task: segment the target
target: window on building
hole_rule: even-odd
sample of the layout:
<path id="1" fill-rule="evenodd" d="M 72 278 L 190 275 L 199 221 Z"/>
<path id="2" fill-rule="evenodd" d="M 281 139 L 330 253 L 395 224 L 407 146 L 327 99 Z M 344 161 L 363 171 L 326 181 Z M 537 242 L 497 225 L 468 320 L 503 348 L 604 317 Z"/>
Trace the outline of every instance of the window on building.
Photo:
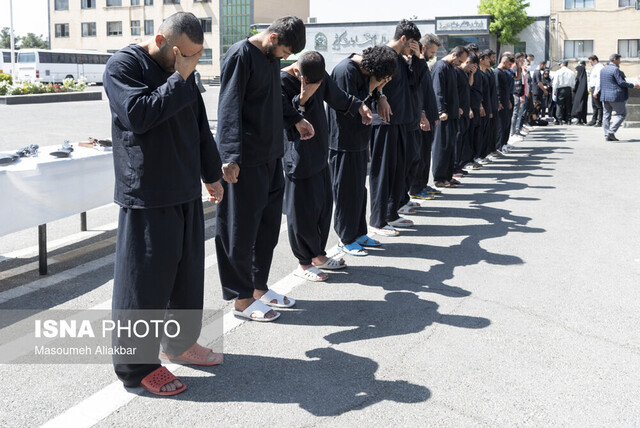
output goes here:
<path id="1" fill-rule="evenodd" d="M 57 10 L 67 10 L 69 9 L 68 2 L 69 4 L 68 0 L 55 0 L 54 9 Z"/>
<path id="2" fill-rule="evenodd" d="M 201 57 L 198 63 L 199 64 L 212 64 L 212 49 L 209 49 L 205 48 Z"/>
<path id="3" fill-rule="evenodd" d="M 636 4 L 636 0 L 618 0 L 618 6 L 621 7 L 626 7 L 635 6 Z"/>
<path id="4" fill-rule="evenodd" d="M 593 8 L 595 7 L 594 2 L 595 4 L 595 0 L 565 0 L 565 9 L 580 9 Z"/>
<path id="5" fill-rule="evenodd" d="M 164 4 L 180 4 L 180 0 L 164 0 Z"/>
<path id="6" fill-rule="evenodd" d="M 152 20 L 146 20 L 144 21 L 145 35 L 153 35 L 154 33 L 154 21 Z"/>
<path id="7" fill-rule="evenodd" d="M 624 39 L 618 41 L 618 52 L 622 58 L 640 58 L 640 40 L 636 39 Z"/>
<path id="8" fill-rule="evenodd" d="M 144 0 L 144 5 L 153 5 L 153 0 Z"/>
<path id="9" fill-rule="evenodd" d="M 593 55 L 593 40 L 566 40 L 564 43 L 564 58 L 586 58 Z"/>
<path id="10" fill-rule="evenodd" d="M 140 0 L 131 0 L 131 6 L 135 6 L 140 5 Z"/>
<path id="11" fill-rule="evenodd" d="M 69 26 L 68 22 L 63 24 L 55 24 L 55 36 L 56 38 L 60 38 L 69 37 Z"/>
<path id="12" fill-rule="evenodd" d="M 220 26 L 220 30 L 222 49 L 222 54 L 226 53 L 230 46 L 250 35 L 251 16 L 252 0 L 225 0 L 220 6 L 221 11 Z"/>
<path id="13" fill-rule="evenodd" d="M 122 34 L 122 22 L 120 21 L 111 21 L 106 23 L 107 25 L 107 36 L 121 36 Z"/>
<path id="14" fill-rule="evenodd" d="M 211 33 L 212 31 L 212 18 L 199 18 L 202 29 L 204 33 Z"/>
<path id="15" fill-rule="evenodd" d="M 106 0 L 106 5 L 107 7 L 116 6 L 122 6 L 122 0 Z"/>
<path id="16" fill-rule="evenodd" d="M 140 20 L 132 20 L 131 22 L 130 20 L 131 35 L 133 36 L 137 36 L 141 34 L 141 31 Z"/>
<path id="17" fill-rule="evenodd" d="M 81 8 L 84 9 L 95 9 L 96 7 L 96 0 L 82 0 L 81 3 Z"/>
<path id="18" fill-rule="evenodd" d="M 85 37 L 96 36 L 96 23 L 94 22 L 85 22 L 81 24 L 82 33 L 82 37 Z"/>

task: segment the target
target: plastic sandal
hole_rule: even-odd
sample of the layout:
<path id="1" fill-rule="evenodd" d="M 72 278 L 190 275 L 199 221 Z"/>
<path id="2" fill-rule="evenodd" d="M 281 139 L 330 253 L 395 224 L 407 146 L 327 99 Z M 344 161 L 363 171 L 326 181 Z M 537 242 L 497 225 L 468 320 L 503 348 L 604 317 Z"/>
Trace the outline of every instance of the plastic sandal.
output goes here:
<path id="1" fill-rule="evenodd" d="M 364 256 L 368 255 L 368 252 L 364 249 L 362 247 L 357 241 L 353 242 L 353 243 L 345 245 L 340 245 L 341 250 L 346 253 L 355 256 Z"/>
<path id="2" fill-rule="evenodd" d="M 176 395 L 186 390 L 186 385 L 182 384 L 182 386 L 173 391 L 161 391 L 162 387 L 175 380 L 180 380 L 165 367 L 160 367 L 143 378 L 140 384 L 143 388 L 155 395 L 168 396 Z"/>
<path id="3" fill-rule="evenodd" d="M 363 235 L 356 240 L 356 241 L 360 246 L 367 247 L 377 247 L 382 246 L 382 243 L 373 239 L 366 235 Z"/>
<path id="4" fill-rule="evenodd" d="M 269 306 L 273 307 L 284 308 L 288 308 L 294 306 L 296 301 L 291 298 L 278 293 L 272 290 L 268 290 L 262 297 L 261 295 L 260 301 Z M 289 299 L 289 304 L 284 303 L 285 298 Z M 276 303 L 271 302 L 276 299 Z"/>
<path id="5" fill-rule="evenodd" d="M 329 277 L 322 277 L 323 272 L 314 266 L 311 266 L 306 269 L 302 269 L 302 267 L 297 268 L 293 273 L 294 275 L 313 282 L 319 282 L 326 281 Z"/>
<path id="6" fill-rule="evenodd" d="M 209 348 L 206 348 L 196 343 L 179 356 L 177 357 L 170 357 L 164 352 L 161 353 L 162 357 L 171 361 L 188 364 L 192 364 L 202 366 L 211 366 L 221 364 L 223 360 L 222 355 L 214 352 Z M 214 358 L 211 362 L 207 362 L 207 357 L 211 354 L 213 354 Z"/>
<path id="7" fill-rule="evenodd" d="M 400 217 L 399 218 L 393 221 L 387 223 L 391 226 L 394 227 L 410 227 L 414 225 L 414 222 L 408 219 L 407 219 Z"/>
<path id="8" fill-rule="evenodd" d="M 408 206 L 408 204 L 406 204 L 397 211 L 400 214 L 415 214 L 416 212 L 416 210 Z"/>
<path id="9" fill-rule="evenodd" d="M 328 258 L 326 262 L 319 266 L 315 266 L 320 269 L 332 270 L 336 270 L 346 268 L 347 264 L 341 264 L 340 261 L 332 258 Z"/>
<path id="10" fill-rule="evenodd" d="M 231 312 L 237 317 L 238 317 L 253 321 L 264 322 L 270 322 L 274 321 L 279 318 L 281 314 L 277 311 L 275 316 L 271 318 L 266 318 L 265 315 L 268 312 L 272 310 L 272 309 L 261 301 L 260 300 L 256 300 L 248 307 L 244 311 L 240 311 L 235 309 Z"/>
<path id="11" fill-rule="evenodd" d="M 371 232 L 379 235 L 386 236 L 398 236 L 400 232 L 396 230 L 396 229 L 389 225 L 386 225 L 381 228 L 377 228 L 372 226 L 370 228 Z"/>

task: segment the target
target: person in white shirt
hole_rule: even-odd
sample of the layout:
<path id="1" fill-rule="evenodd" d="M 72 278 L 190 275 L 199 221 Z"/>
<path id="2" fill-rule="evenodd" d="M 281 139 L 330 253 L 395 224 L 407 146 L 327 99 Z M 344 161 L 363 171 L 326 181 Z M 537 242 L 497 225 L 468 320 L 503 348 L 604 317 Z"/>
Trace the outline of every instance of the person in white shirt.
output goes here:
<path id="1" fill-rule="evenodd" d="M 556 104 L 556 115 L 557 119 L 556 124 L 570 124 L 571 118 L 572 90 L 575 84 L 575 73 L 567 68 L 568 62 L 565 60 L 560 63 L 561 67 L 555 74 L 553 87 L 554 91 L 554 95 L 557 99 Z"/>
<path id="2" fill-rule="evenodd" d="M 603 118 L 603 105 L 599 98 L 600 72 L 604 66 L 600 63 L 598 58 L 595 54 L 588 58 L 592 68 L 589 79 L 589 91 L 591 94 L 593 113 L 591 120 L 587 125 L 592 126 L 601 127 Z"/>

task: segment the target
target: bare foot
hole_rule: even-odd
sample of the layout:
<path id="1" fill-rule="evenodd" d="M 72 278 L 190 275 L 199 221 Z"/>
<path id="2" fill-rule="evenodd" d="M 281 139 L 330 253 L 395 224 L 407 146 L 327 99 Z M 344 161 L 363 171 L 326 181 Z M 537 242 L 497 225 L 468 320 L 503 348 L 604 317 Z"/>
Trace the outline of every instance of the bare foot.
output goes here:
<path id="1" fill-rule="evenodd" d="M 315 266 L 320 266 L 324 265 L 327 261 L 329 257 L 322 255 L 320 255 L 312 259 L 312 264 Z M 339 261 L 340 265 L 344 265 L 346 261 L 342 258 L 340 258 Z"/>
<path id="2" fill-rule="evenodd" d="M 328 279 L 329 275 L 327 273 L 323 272 L 317 275 L 324 280 Z M 306 270 L 314 266 L 312 265 L 299 265 L 302 270 Z"/>
<path id="3" fill-rule="evenodd" d="M 184 385 L 177 379 L 174 380 L 166 384 L 161 387 L 160 391 L 165 392 L 171 392 L 176 390 L 182 387 Z"/>
<path id="4" fill-rule="evenodd" d="M 254 298 L 242 299 L 237 299 L 235 303 L 235 309 L 238 311 L 243 311 L 249 307 L 254 301 L 258 300 L 262 295 L 266 293 L 266 290 L 254 290 Z M 265 313 L 264 317 L 268 319 L 277 316 L 277 312 L 275 310 L 271 310 Z M 288 303 L 288 299 L 284 300 Z"/>

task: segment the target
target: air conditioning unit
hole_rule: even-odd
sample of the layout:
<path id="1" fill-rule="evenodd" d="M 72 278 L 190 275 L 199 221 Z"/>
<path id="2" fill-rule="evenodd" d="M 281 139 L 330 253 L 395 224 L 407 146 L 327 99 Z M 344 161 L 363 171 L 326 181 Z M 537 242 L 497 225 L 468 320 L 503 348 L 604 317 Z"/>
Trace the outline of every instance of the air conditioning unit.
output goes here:
<path id="1" fill-rule="evenodd" d="M 317 23 L 317 18 L 315 17 L 308 17 L 307 19 L 307 23 L 309 24 L 313 24 Z"/>

